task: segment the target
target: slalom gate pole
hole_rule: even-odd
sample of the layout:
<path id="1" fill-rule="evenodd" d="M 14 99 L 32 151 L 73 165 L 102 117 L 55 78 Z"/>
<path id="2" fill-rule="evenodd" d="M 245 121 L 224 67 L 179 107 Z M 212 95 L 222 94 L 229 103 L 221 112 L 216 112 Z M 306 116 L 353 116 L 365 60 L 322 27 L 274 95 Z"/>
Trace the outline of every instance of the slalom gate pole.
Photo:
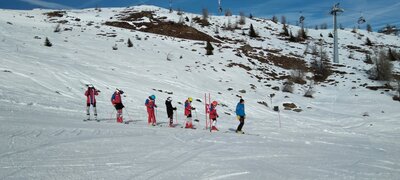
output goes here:
<path id="1" fill-rule="evenodd" d="M 278 111 L 279 124 L 279 128 L 281 128 L 281 122 L 280 115 L 280 111 Z"/>
<path id="2" fill-rule="evenodd" d="M 209 128 L 208 127 L 207 111 L 207 99 L 206 101 L 207 97 L 206 92 L 204 97 L 206 98 L 204 98 L 205 110 L 205 121 L 206 125 L 205 129 Z"/>
<path id="3" fill-rule="evenodd" d="M 208 102 L 209 100 L 209 108 L 211 105 L 211 97 L 209 92 L 208 96 L 209 94 Z M 209 122 L 210 132 L 211 130 L 212 123 L 210 117 L 209 120 Z"/>

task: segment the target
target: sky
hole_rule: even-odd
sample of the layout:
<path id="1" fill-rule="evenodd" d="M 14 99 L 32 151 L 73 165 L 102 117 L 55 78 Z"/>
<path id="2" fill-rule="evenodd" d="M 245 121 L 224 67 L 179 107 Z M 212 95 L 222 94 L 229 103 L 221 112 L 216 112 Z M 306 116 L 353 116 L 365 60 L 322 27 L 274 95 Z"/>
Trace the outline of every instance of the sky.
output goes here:
<path id="1" fill-rule="evenodd" d="M 339 2 L 341 7 L 346 11 L 338 17 L 339 22 L 343 27 L 350 28 L 359 26 L 364 29 L 367 23 L 371 24 L 375 31 L 388 24 L 400 26 L 400 0 L 221 0 L 221 5 L 224 10 L 229 9 L 235 14 L 242 12 L 246 14 L 251 14 L 256 17 L 270 18 L 274 15 L 279 17 L 284 16 L 290 24 L 296 24 L 300 16 L 305 16 L 305 27 L 312 27 L 326 23 L 331 27 L 332 25 L 332 17 L 329 13 L 333 5 Z M 37 8 L 60 9 L 78 9 L 96 7 L 124 7 L 142 4 L 153 5 L 168 8 L 170 0 L 0 0 L 0 8 L 5 9 L 30 9 Z M 207 8 L 211 14 L 218 14 L 218 0 L 172 0 L 172 5 L 173 9 L 182 9 L 180 10 L 196 13 L 201 13 L 202 9 Z M 357 22 L 361 16 L 365 18 L 367 22 L 360 25 Z"/>

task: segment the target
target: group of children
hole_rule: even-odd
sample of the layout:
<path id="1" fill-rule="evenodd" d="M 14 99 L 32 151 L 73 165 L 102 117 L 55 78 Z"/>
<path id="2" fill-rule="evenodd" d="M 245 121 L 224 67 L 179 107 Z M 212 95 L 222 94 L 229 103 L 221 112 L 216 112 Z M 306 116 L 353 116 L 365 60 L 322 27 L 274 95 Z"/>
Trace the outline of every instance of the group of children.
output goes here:
<path id="1" fill-rule="evenodd" d="M 90 120 L 90 106 L 94 107 L 93 108 L 95 121 L 97 119 L 96 100 L 95 96 L 97 96 L 100 91 L 96 89 L 93 85 L 89 85 L 85 95 L 87 98 L 87 105 L 86 110 L 87 116 L 87 120 Z M 122 110 L 124 107 L 121 96 L 124 92 L 120 89 L 116 89 L 111 98 L 111 102 L 117 111 L 116 115 L 117 123 L 123 123 L 123 119 Z M 148 117 L 148 125 L 156 126 L 156 117 L 155 113 L 157 106 L 155 102 L 156 98 L 156 95 L 150 95 L 147 100 L 146 98 L 145 105 L 147 109 Z M 194 128 L 192 120 L 192 111 L 196 109 L 192 105 L 193 97 L 188 97 L 184 104 L 184 114 L 186 118 L 185 123 L 185 128 Z M 218 131 L 217 124 L 217 119 L 219 116 L 216 108 L 218 105 L 218 101 L 213 101 L 209 106 L 207 110 L 209 117 L 212 122 L 210 125 L 210 130 Z M 237 118 L 240 122 L 236 130 L 237 133 L 243 134 L 242 128 L 244 124 L 245 116 L 244 100 L 241 98 L 236 107 L 236 112 Z M 178 109 L 172 106 L 172 98 L 168 97 L 165 102 L 166 107 L 167 111 L 167 115 L 169 120 L 169 126 L 172 127 L 173 125 L 173 118 L 174 112 Z"/>

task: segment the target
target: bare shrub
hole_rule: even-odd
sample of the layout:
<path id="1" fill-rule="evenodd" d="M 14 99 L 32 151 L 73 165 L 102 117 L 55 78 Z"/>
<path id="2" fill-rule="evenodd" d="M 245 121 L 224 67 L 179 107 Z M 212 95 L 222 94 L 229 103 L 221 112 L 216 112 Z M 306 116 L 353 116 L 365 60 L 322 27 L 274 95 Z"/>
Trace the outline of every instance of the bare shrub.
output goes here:
<path id="1" fill-rule="evenodd" d="M 325 81 L 331 74 L 331 68 L 329 64 L 329 58 L 327 53 L 323 48 L 321 44 L 320 49 L 320 50 L 317 55 L 313 56 L 314 60 L 311 64 L 311 69 L 314 74 L 314 81 Z"/>
<path id="2" fill-rule="evenodd" d="M 118 50 L 117 44 L 116 44 L 113 46 L 112 47 L 113 50 Z"/>
<path id="3" fill-rule="evenodd" d="M 281 23 L 285 25 L 287 23 L 286 18 L 285 16 L 281 16 Z"/>
<path id="4" fill-rule="evenodd" d="M 285 92 L 293 93 L 294 91 L 294 87 L 293 89 L 294 83 L 290 80 L 288 80 L 284 82 L 283 85 L 282 91 Z"/>
<path id="5" fill-rule="evenodd" d="M 368 69 L 369 78 L 373 80 L 390 81 L 392 78 L 392 72 L 393 66 L 392 64 L 386 55 L 386 54 L 383 50 L 379 50 L 381 51 L 375 52 L 375 57 L 372 57 L 372 60 L 374 64 L 374 67 L 369 70 Z"/>
<path id="6" fill-rule="evenodd" d="M 314 87 L 314 83 L 315 82 L 311 81 L 310 82 L 308 85 L 304 95 L 306 97 L 313 98 L 314 93 L 315 95 Z"/>
<path id="7" fill-rule="evenodd" d="M 305 73 L 303 69 L 294 69 L 296 70 L 292 70 L 290 76 L 291 81 L 298 84 L 304 84 L 306 83 L 305 79 L 304 81 Z"/>
<path id="8" fill-rule="evenodd" d="M 318 49 L 318 48 L 315 44 L 311 46 L 311 54 L 316 56 L 317 55 L 319 54 Z"/>
<path id="9" fill-rule="evenodd" d="M 177 15 L 183 15 L 184 14 L 182 10 L 179 8 L 177 10 Z"/>
<path id="10" fill-rule="evenodd" d="M 59 24 L 58 23 L 54 30 L 55 34 L 56 33 L 61 31 L 61 25 Z"/>
<path id="11" fill-rule="evenodd" d="M 238 23 L 241 25 L 247 24 L 246 23 L 246 17 L 244 13 L 242 12 L 240 12 L 240 16 L 239 21 Z"/>
<path id="12" fill-rule="evenodd" d="M 297 39 L 297 41 L 303 41 L 307 39 L 308 37 L 306 30 L 303 28 L 302 28 L 298 30 Z"/>
<path id="13" fill-rule="evenodd" d="M 208 9 L 204 8 L 202 10 L 202 19 L 206 21 L 207 21 L 209 17 L 209 13 Z"/>
<path id="14" fill-rule="evenodd" d="M 184 24 L 185 20 L 182 15 L 181 15 L 178 21 L 178 24 Z"/>
<path id="15" fill-rule="evenodd" d="M 226 9 L 225 12 L 225 16 L 232 16 L 232 11 L 230 9 Z"/>

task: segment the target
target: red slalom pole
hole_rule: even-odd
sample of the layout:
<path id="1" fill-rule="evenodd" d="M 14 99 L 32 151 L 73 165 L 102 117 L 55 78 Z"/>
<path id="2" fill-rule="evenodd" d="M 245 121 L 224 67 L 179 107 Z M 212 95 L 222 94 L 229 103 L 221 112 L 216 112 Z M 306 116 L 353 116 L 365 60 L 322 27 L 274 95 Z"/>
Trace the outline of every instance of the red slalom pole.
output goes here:
<path id="1" fill-rule="evenodd" d="M 211 98 L 210 93 L 208 94 L 209 96 L 208 100 L 209 102 L 208 106 L 210 106 L 208 108 L 211 106 Z M 211 130 L 212 123 L 210 118 L 209 118 L 210 132 Z M 208 111 L 209 111 L 210 110 L 208 110 Z"/>
<path id="2" fill-rule="evenodd" d="M 206 125 L 205 129 L 209 128 L 208 127 L 207 111 L 207 96 L 205 92 L 204 104 L 205 102 L 205 119 Z"/>

